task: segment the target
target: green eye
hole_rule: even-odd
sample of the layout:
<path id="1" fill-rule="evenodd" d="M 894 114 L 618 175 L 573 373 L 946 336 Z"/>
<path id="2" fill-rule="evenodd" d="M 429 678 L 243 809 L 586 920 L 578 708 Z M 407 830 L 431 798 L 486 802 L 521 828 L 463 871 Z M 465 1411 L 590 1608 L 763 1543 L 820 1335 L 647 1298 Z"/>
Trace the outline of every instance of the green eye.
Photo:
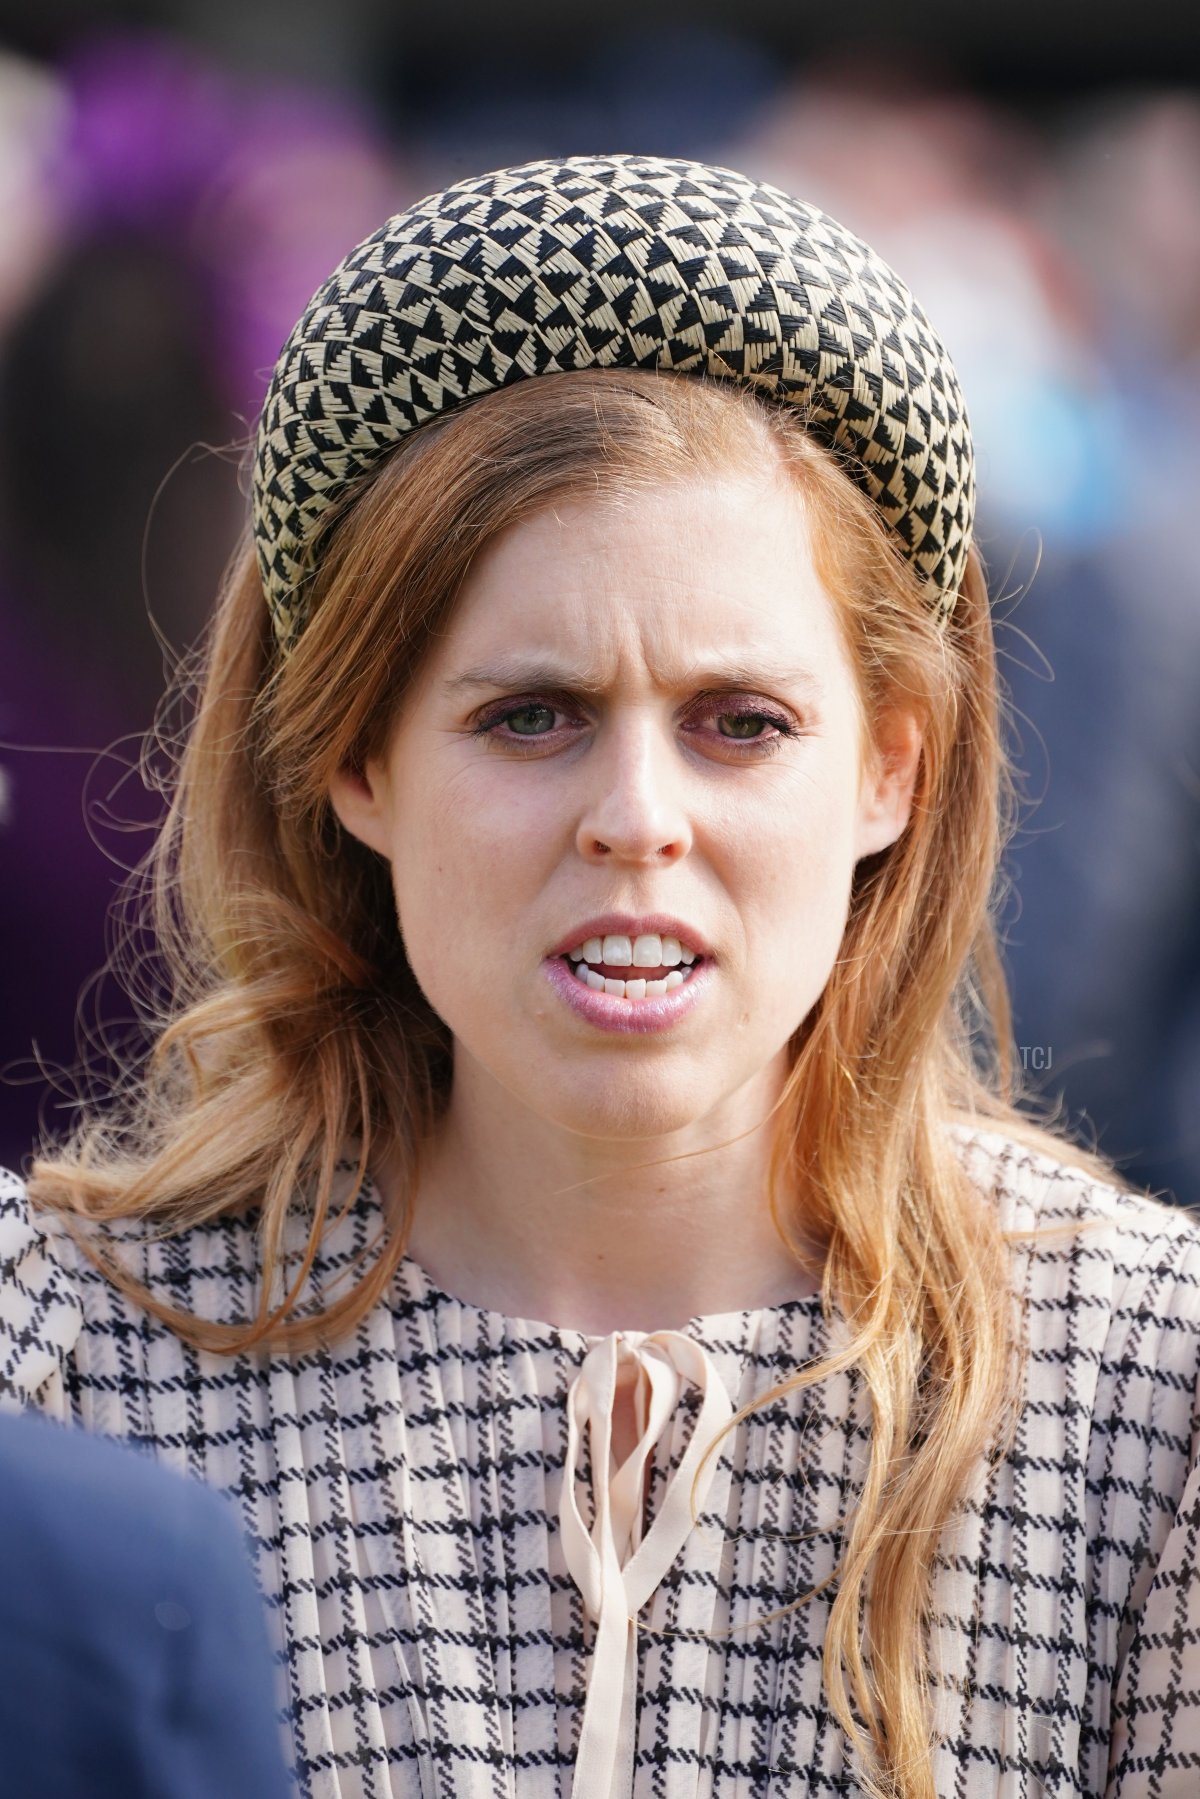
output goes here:
<path id="1" fill-rule="evenodd" d="M 554 712 L 552 708 L 542 705 L 529 705 L 504 715 L 504 722 L 508 723 L 517 735 L 540 735 L 546 733 L 540 732 L 526 732 L 513 725 L 514 720 L 527 719 L 540 715 L 549 719 L 551 728 L 553 727 Z"/>
<path id="2" fill-rule="evenodd" d="M 713 709 L 714 696 L 709 696 L 709 707 L 698 715 L 709 721 L 716 721 L 718 739 L 749 750 L 749 758 L 760 760 L 778 752 L 786 739 L 800 737 L 801 729 L 784 715 L 763 708 L 719 711 Z M 555 719 L 561 713 L 569 724 L 573 709 L 570 699 L 559 701 L 532 700 L 516 705 L 511 704 L 488 714 L 471 728 L 471 736 L 490 739 L 513 748 L 555 734 Z M 713 731 L 697 732 L 689 725 L 689 734 L 713 736 Z"/>
<path id="3" fill-rule="evenodd" d="M 763 725 L 769 722 L 764 714 L 756 713 L 719 714 L 719 723 L 729 721 L 736 726 L 752 726 L 756 725 L 760 728 L 759 735 Z M 721 735 L 739 736 L 743 739 L 753 739 L 756 733 L 752 729 L 743 733 L 722 731 Z"/>

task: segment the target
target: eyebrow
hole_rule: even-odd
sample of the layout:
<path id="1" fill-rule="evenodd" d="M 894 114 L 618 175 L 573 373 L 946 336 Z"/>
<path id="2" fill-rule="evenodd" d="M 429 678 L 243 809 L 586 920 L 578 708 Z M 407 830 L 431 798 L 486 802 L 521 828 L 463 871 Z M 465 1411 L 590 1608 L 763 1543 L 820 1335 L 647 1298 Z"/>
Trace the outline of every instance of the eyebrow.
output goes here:
<path id="1" fill-rule="evenodd" d="M 488 666 L 470 668 L 442 683 L 442 692 L 449 697 L 471 689 L 494 687 L 503 689 L 552 688 L 598 697 L 603 691 L 603 685 L 589 670 L 578 674 L 553 661 L 526 661 L 514 657 L 502 658 Z M 706 669 L 696 666 L 686 671 L 679 685 L 715 686 L 721 688 L 756 689 L 786 686 L 820 699 L 824 693 L 824 684 L 809 667 L 756 666 L 730 660 Z"/>

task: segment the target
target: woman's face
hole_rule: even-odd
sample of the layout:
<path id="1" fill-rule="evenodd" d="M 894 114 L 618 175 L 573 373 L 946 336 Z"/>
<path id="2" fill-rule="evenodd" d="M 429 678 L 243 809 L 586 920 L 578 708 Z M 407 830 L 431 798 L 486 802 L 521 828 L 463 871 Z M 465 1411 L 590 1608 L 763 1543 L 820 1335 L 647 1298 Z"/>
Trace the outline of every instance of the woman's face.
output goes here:
<path id="1" fill-rule="evenodd" d="M 408 696 L 385 753 L 360 774 L 342 771 L 330 794 L 343 825 L 390 860 L 402 939 L 423 993 L 454 1034 L 457 1084 L 464 1055 L 515 1104 L 582 1135 L 637 1138 L 688 1128 L 757 1086 L 769 1107 L 787 1070 L 786 1045 L 826 985 L 843 935 L 855 862 L 893 841 L 906 824 L 919 744 L 911 718 L 885 720 L 884 757 L 864 768 L 855 682 L 832 604 L 813 567 L 802 500 L 779 476 L 658 487 L 618 503 L 601 497 L 557 503 L 509 530 L 475 561 L 449 625 Z M 591 981 L 562 953 L 587 946 Z"/>

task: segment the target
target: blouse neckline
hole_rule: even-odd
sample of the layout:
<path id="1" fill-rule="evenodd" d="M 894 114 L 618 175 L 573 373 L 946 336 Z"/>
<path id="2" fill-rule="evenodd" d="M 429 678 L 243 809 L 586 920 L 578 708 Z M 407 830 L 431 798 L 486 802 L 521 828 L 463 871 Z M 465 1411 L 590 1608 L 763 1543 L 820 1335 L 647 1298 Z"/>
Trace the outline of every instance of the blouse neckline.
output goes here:
<path id="1" fill-rule="evenodd" d="M 482 1335 L 515 1342 L 547 1341 L 578 1350 L 591 1348 L 609 1336 L 635 1335 L 640 1338 L 650 1333 L 623 1326 L 610 1333 L 590 1333 L 572 1326 L 515 1316 L 459 1298 L 446 1292 L 412 1256 L 406 1253 L 397 1267 L 401 1282 L 411 1298 L 438 1308 L 452 1308 L 464 1322 L 472 1320 Z M 772 1306 L 737 1308 L 723 1312 L 693 1315 L 683 1326 L 662 1326 L 655 1329 L 671 1329 L 705 1344 L 741 1342 L 748 1322 L 820 1316 L 822 1303 L 820 1292 L 790 1298 Z"/>

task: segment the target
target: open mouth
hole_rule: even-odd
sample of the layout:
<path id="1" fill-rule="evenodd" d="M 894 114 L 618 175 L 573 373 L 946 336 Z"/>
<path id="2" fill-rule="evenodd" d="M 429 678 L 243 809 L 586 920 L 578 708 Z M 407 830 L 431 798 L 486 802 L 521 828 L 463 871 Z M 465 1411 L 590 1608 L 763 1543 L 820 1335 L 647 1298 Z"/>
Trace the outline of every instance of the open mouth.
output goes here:
<path id="1" fill-rule="evenodd" d="M 683 965 L 634 968 L 628 964 L 590 963 L 572 952 L 560 957 L 580 983 L 593 991 L 606 993 L 611 997 L 635 1000 L 662 997 L 686 983 L 707 959 L 697 955 L 690 964 Z"/>

